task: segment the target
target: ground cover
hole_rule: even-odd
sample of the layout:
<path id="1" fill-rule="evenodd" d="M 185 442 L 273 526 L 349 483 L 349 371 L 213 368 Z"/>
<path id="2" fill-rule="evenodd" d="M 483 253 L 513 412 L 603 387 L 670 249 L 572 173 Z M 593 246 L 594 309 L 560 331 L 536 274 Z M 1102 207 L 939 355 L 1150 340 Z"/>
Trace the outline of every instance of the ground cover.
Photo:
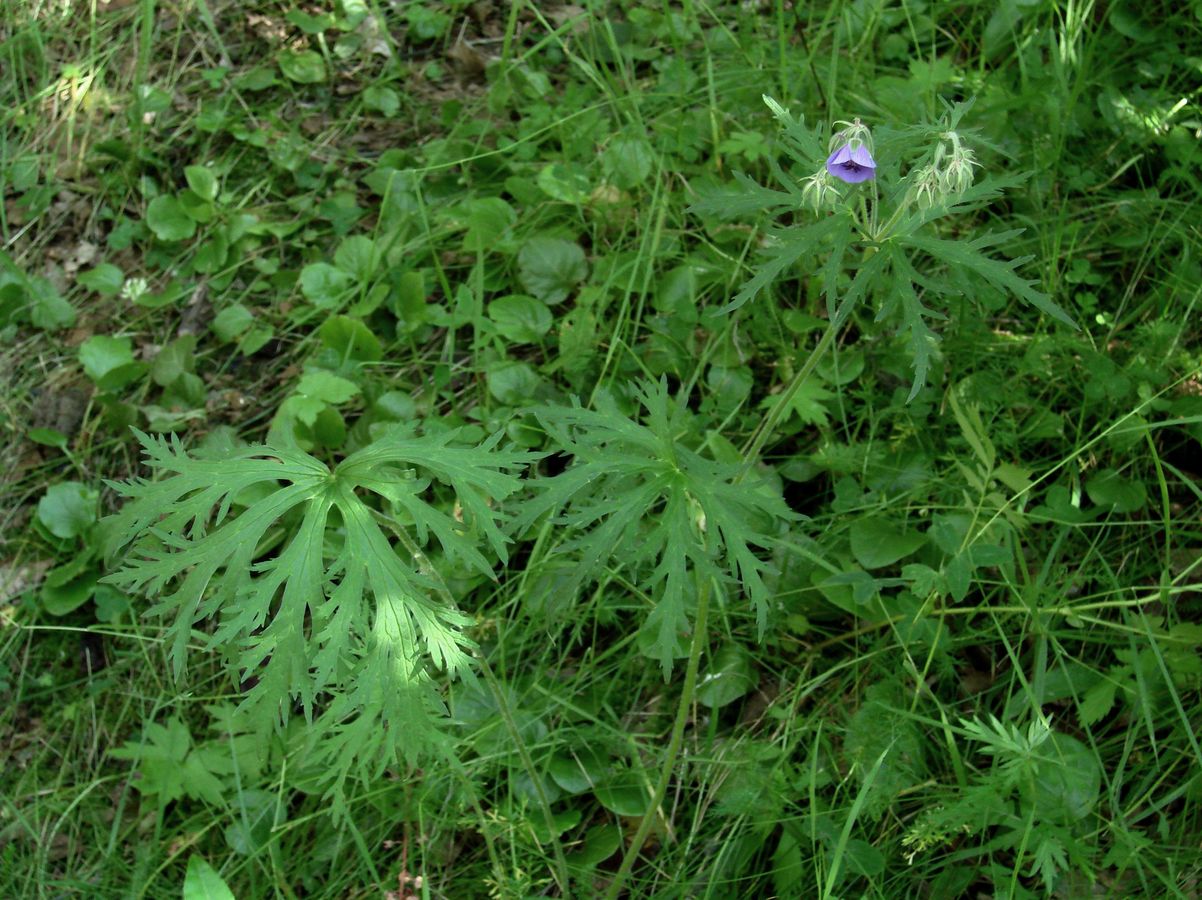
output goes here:
<path id="1" fill-rule="evenodd" d="M 1202 392 L 1199 370 L 1202 6 L 1009 0 L 999 3 L 588 3 L 101 1 L 76 4 L 27 0 L 0 8 L 0 891 L 6 896 L 499 897 L 1194 896 L 1199 878 Z"/>

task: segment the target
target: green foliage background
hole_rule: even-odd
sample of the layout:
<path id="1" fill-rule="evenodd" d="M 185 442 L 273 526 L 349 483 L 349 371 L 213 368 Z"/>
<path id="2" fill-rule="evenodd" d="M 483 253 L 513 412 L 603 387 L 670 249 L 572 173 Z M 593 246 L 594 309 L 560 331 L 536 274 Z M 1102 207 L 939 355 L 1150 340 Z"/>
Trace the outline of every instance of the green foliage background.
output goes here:
<path id="1" fill-rule="evenodd" d="M 839 897 L 1193 896 L 1200 860 L 1202 346 L 1194 322 L 1200 287 L 1202 5 L 1006 0 L 991 2 L 469 4 L 460 0 L 56 4 L 31 0 L 0 7 L 0 887 L 4 896 Z M 873 128 L 878 180 L 815 214 L 804 186 L 828 153 L 827 135 L 855 116 Z M 980 163 L 975 186 L 923 210 L 901 201 L 949 127 L 963 135 Z"/>

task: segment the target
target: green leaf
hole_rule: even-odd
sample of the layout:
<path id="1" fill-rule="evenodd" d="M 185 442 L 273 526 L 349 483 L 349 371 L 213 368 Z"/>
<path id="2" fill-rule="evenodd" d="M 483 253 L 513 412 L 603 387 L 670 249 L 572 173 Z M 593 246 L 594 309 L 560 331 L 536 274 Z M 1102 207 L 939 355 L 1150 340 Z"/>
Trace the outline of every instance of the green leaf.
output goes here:
<path id="1" fill-rule="evenodd" d="M 132 340 L 127 337 L 116 338 L 105 335 L 94 335 L 79 346 L 79 359 L 86 374 L 103 391 L 116 391 L 142 376 L 146 370 L 146 365 L 135 360 L 132 348 Z"/>
<path id="2" fill-rule="evenodd" d="M 844 744 L 846 755 L 867 794 L 864 800 L 864 811 L 870 818 L 879 819 L 902 793 L 922 781 L 925 776 L 925 741 L 913 718 L 905 712 L 907 708 L 902 692 L 894 682 L 888 681 L 871 685 L 867 690 L 864 701 L 848 723 Z"/>
<path id="3" fill-rule="evenodd" d="M 217 179 L 212 170 L 205 166 L 199 165 L 186 166 L 184 171 L 186 182 L 193 193 L 202 201 L 211 202 L 216 199 L 218 191 L 218 184 Z"/>
<path id="4" fill-rule="evenodd" d="M 754 276 L 742 285 L 738 293 L 730 303 L 722 307 L 718 312 L 724 314 L 734 311 L 752 300 L 791 266 L 804 256 L 817 257 L 823 240 L 830 234 L 847 230 L 846 216 L 832 214 L 806 227 L 789 230 L 772 230 L 768 233 L 769 247 L 765 254 L 767 261 L 758 266 Z"/>
<path id="5" fill-rule="evenodd" d="M 617 138 L 608 145 L 602 155 L 602 166 L 610 181 L 618 187 L 624 189 L 631 189 L 645 181 L 650 175 L 654 166 L 655 154 L 649 142 L 641 138 Z"/>
<path id="6" fill-rule="evenodd" d="M 602 824 L 590 827 L 585 834 L 583 842 L 579 849 L 567 855 L 567 859 L 572 865 L 591 868 L 613 856 L 622 845 L 622 831 L 618 826 L 611 824 Z"/>
<path id="7" fill-rule="evenodd" d="M 253 314 L 243 305 L 236 303 L 221 310 L 210 324 L 211 331 L 223 342 L 229 343 L 238 339 L 255 321 Z"/>
<path id="8" fill-rule="evenodd" d="M 91 269 L 80 273 L 77 277 L 77 282 L 87 288 L 103 296 L 110 297 L 119 293 L 124 283 L 124 274 L 119 267 L 111 263 L 102 263 Z"/>
<path id="9" fill-rule="evenodd" d="M 518 254 L 519 279 L 526 290 L 545 303 L 553 305 L 563 302 L 569 294 L 588 275 L 588 266 L 583 249 L 576 243 L 553 237 L 536 237 L 527 242 Z"/>
<path id="10" fill-rule="evenodd" d="M 92 563 L 92 554 L 83 554 L 80 564 L 70 563 L 50 571 L 43 582 L 40 595 L 43 608 L 51 615 L 62 616 L 71 613 L 92 598 L 101 574 Z"/>
<path id="11" fill-rule="evenodd" d="M 523 485 L 515 471 L 535 457 L 498 448 L 499 435 L 477 447 L 454 446 L 455 432 L 417 437 L 400 426 L 333 467 L 299 450 L 259 445 L 232 449 L 219 458 L 192 458 L 179 443 L 137 433 L 156 479 L 110 485 L 127 499 L 119 514 L 105 521 L 107 557 L 126 551 L 122 565 L 104 581 L 156 600 L 148 614 L 168 617 L 169 652 L 176 678 L 182 675 L 200 622 L 211 621 L 207 645 L 226 649 L 232 672 L 241 680 L 252 672 L 258 681 L 243 698 L 248 719 L 269 729 L 298 702 L 306 720 L 306 735 L 336 784 L 355 764 L 382 764 L 401 753 L 412 759 L 430 747 L 443 704 L 429 672 L 442 670 L 452 677 L 470 672 L 472 643 L 464 630 L 475 621 L 446 602 L 424 560 L 390 536 L 403 528 L 412 548 L 435 542 L 440 560 L 487 579 L 508 557 L 503 500 Z M 304 386 L 328 397 L 346 396 L 340 378 L 312 373 Z M 456 512 L 426 502 L 426 491 L 435 482 L 455 497 Z M 235 498 L 256 498 L 235 515 Z"/>
<path id="12" fill-rule="evenodd" d="M 319 400 L 325 403 L 338 404 L 346 402 L 359 393 L 360 389 L 358 385 L 353 382 L 323 370 L 314 370 L 303 375 L 297 387 L 297 392 Z"/>
<path id="13" fill-rule="evenodd" d="M 754 689 L 756 680 L 749 654 L 740 645 L 727 643 L 717 651 L 698 684 L 696 695 L 698 702 L 710 708 L 720 708 L 736 701 Z"/>
<path id="14" fill-rule="evenodd" d="M 338 267 L 322 262 L 305 265 L 299 276 L 302 294 L 318 308 L 327 309 L 338 308 L 346 298 L 349 291 L 354 285 L 353 277 Z"/>
<path id="15" fill-rule="evenodd" d="M 254 92 L 263 91 L 279 83 L 274 70 L 267 66 L 259 66 L 237 76 L 233 81 L 234 87 L 239 90 Z"/>
<path id="16" fill-rule="evenodd" d="M 584 167 L 577 164 L 565 162 L 554 162 L 543 167 L 537 177 L 537 184 L 540 189 L 554 200 L 575 205 L 581 205 L 586 201 L 592 188 L 592 184 L 587 171 Z"/>
<path id="17" fill-rule="evenodd" d="M 558 753 L 553 757 L 548 765 L 548 774 L 559 787 L 570 794 L 578 794 L 592 789 L 604 780 L 610 761 L 599 749 L 589 746 L 581 746 L 570 754 Z"/>
<path id="18" fill-rule="evenodd" d="M 197 222 L 188 215 L 185 208 L 178 198 L 170 195 L 160 195 L 151 201 L 147 208 L 147 224 L 156 237 L 165 242 L 173 242 L 190 239 L 196 234 Z"/>
<path id="19" fill-rule="evenodd" d="M 296 9 L 288 11 L 285 15 L 286 20 L 307 35 L 316 35 L 335 27 L 337 18 L 331 13 L 326 13 L 319 15 L 313 15 Z"/>
<path id="20" fill-rule="evenodd" d="M 196 335 L 186 334 L 162 347 L 150 368 L 151 379 L 157 384 L 163 387 L 171 385 L 183 375 L 195 371 L 194 351 L 196 343 Z"/>
<path id="21" fill-rule="evenodd" d="M 274 330 L 270 325 L 260 324 L 254 324 L 238 338 L 238 348 L 241 353 L 248 356 L 254 354 L 269 342 L 274 336 Z"/>
<path id="22" fill-rule="evenodd" d="M 489 392 L 499 401 L 510 406 L 517 406 L 532 400 L 538 392 L 541 380 L 535 371 L 528 363 L 510 360 L 502 360 L 486 367 L 486 379 Z"/>
<path id="23" fill-rule="evenodd" d="M 35 276 L 27 280 L 30 322 L 36 327 L 46 331 L 51 331 L 69 327 L 75 323 L 76 312 L 67 299 L 62 296 L 49 279 L 41 276 Z"/>
<path id="24" fill-rule="evenodd" d="M 517 221 L 517 212 L 502 198 L 491 197 L 470 201 L 466 206 L 468 228 L 463 243 L 464 249 L 470 252 L 489 252 L 495 249 L 500 241 Z"/>
<path id="25" fill-rule="evenodd" d="M 828 413 L 824 402 L 833 399 L 835 395 L 826 389 L 817 375 L 811 375 L 797 389 L 792 399 L 792 407 L 799 419 L 806 424 L 825 426 L 828 422 Z M 776 397 L 767 397 L 761 406 L 768 408 L 774 404 Z"/>
<path id="26" fill-rule="evenodd" d="M 649 791 L 643 780 L 632 770 L 625 767 L 619 767 L 609 773 L 603 782 L 594 788 L 595 795 L 602 806 L 617 815 L 631 817 L 646 814 L 649 801 Z"/>
<path id="27" fill-rule="evenodd" d="M 645 411 L 646 425 L 627 418 L 609 395 L 600 395 L 596 412 L 575 407 L 538 407 L 534 413 L 554 444 L 574 461 L 562 475 L 532 483 L 539 491 L 518 516 L 518 527 L 527 527 L 547 514 L 574 534 L 552 553 L 552 559 L 561 554 L 575 567 L 570 591 L 603 572 L 612 577 L 611 565 L 639 572 L 640 584 L 656 603 L 642 628 L 654 637 L 655 652 L 667 677 L 691 634 L 690 615 L 699 577 L 739 586 L 754 609 L 761 634 L 766 627 L 770 592 L 763 579 L 772 566 L 752 548 L 776 546 L 776 527 L 798 518 L 784 503 L 778 491 L 745 476 L 742 464 L 720 464 L 701 455 L 680 440 L 688 431 L 688 410 L 670 396 L 666 381 L 639 386 L 635 396 Z"/>
<path id="28" fill-rule="evenodd" d="M 53 428 L 32 428 L 26 433 L 26 437 L 31 441 L 40 445 L 54 447 L 65 451 L 69 444 L 68 436 Z"/>
<path id="29" fill-rule="evenodd" d="M 344 239 L 339 245 L 334 254 L 334 263 L 361 285 L 366 285 L 374 276 L 382 263 L 382 255 L 372 239 L 362 235 L 356 235 Z"/>
<path id="30" fill-rule="evenodd" d="M 997 260 L 984 255 L 981 250 L 1005 243 L 1022 233 L 1019 229 L 983 235 L 970 241 L 942 239 L 919 233 L 912 233 L 899 236 L 898 240 L 904 245 L 923 251 L 953 268 L 972 271 L 996 287 L 1025 301 L 1074 329 L 1079 327 L 1066 312 L 1046 295 L 1032 287 L 1036 283 L 1016 275 L 1016 269 L 1032 258 L 1026 257 L 1010 260 Z"/>
<path id="31" fill-rule="evenodd" d="M 1065 734 L 1054 732 L 1048 741 L 1039 748 L 1034 780 L 1025 795 L 1027 802 L 1033 805 L 1037 819 L 1068 823 L 1080 821 L 1089 815 L 1097 801 L 1101 785 L 1101 772 L 1097 755 L 1078 739 Z"/>
<path id="32" fill-rule="evenodd" d="M 364 107 L 370 111 L 376 112 L 388 118 L 392 118 L 398 113 L 400 106 L 400 97 L 396 91 L 386 86 L 371 85 L 364 89 L 362 96 Z"/>
<path id="33" fill-rule="evenodd" d="M 381 359 L 383 350 L 380 341 L 360 319 L 342 315 L 329 317 L 318 330 L 318 334 L 323 344 L 330 352 L 334 361 L 340 364 L 350 363 L 374 362 Z"/>
<path id="34" fill-rule="evenodd" d="M 1113 707 L 1119 685 L 1118 681 L 1113 677 L 1105 676 L 1086 691 L 1078 707 L 1078 715 L 1083 728 L 1088 728 L 1097 723 L 1108 714 Z"/>
<path id="35" fill-rule="evenodd" d="M 503 337 L 516 343 L 534 343 L 547 334 L 552 324 L 552 316 L 546 305 L 532 297 L 524 295 L 508 295 L 489 302 L 487 314 Z"/>
<path id="36" fill-rule="evenodd" d="M 299 51 L 285 50 L 278 54 L 277 61 L 281 71 L 285 77 L 294 82 L 301 84 L 314 84 L 324 82 L 326 78 L 326 69 L 324 61 L 318 52 L 310 50 Z"/>
<path id="37" fill-rule="evenodd" d="M 1137 512 L 1146 505 L 1146 488 L 1143 482 L 1126 478 L 1112 468 L 1106 468 L 1098 471 L 1088 479 L 1085 486 L 1086 492 L 1094 503 L 1115 513 L 1121 514 Z"/>
<path id="38" fill-rule="evenodd" d="M 913 553 L 927 541 L 925 535 L 917 532 L 907 532 L 902 527 L 879 516 L 860 515 L 853 522 L 850 529 L 851 550 L 858 563 L 866 569 L 876 569 L 888 566 Z"/>

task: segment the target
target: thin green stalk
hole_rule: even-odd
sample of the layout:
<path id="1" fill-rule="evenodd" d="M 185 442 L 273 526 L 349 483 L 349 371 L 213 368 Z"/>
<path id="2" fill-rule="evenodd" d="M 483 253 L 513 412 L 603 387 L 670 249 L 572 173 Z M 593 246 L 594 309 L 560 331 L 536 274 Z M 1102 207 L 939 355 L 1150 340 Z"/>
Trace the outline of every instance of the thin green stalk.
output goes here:
<path id="1" fill-rule="evenodd" d="M 653 796 L 618 870 L 604 895 L 605 900 L 614 900 L 621 891 L 651 831 L 655 819 L 664 801 L 683 742 L 684 732 L 693 703 L 701 653 L 707 634 L 707 621 L 710 589 L 708 580 L 702 580 L 699 589 L 697 611 L 683 689 L 662 770 Z"/>
<path id="2" fill-rule="evenodd" d="M 481 655 L 477 659 L 496 702 L 506 728 L 511 738 L 538 797 L 545 823 L 552 837 L 550 842 L 555 860 L 554 877 L 561 890 L 567 896 L 569 889 L 569 880 L 567 862 L 561 844 L 555 837 L 556 829 L 547 794 L 507 703 L 499 688 L 498 681 L 487 660 Z M 435 590 L 449 607 L 458 610 L 457 604 L 441 575 L 429 562 L 421 548 L 412 540 L 406 531 L 381 514 L 378 519 L 386 523 L 418 565 L 423 574 L 431 578 Z M 454 755 L 448 752 L 448 759 Z"/>
<path id="3" fill-rule="evenodd" d="M 821 358 L 830 348 L 836 336 L 838 324 L 831 321 L 821 338 L 785 389 L 778 395 L 774 405 L 743 448 L 742 453 L 746 465 L 743 478 L 757 460 L 769 436 L 784 417 L 790 407 L 797 392 L 812 373 Z"/>

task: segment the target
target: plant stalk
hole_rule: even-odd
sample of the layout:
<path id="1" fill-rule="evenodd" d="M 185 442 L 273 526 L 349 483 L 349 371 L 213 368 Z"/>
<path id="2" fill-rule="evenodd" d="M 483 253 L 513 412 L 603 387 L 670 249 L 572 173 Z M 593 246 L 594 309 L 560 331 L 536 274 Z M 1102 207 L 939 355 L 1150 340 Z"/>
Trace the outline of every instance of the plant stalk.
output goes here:
<path id="1" fill-rule="evenodd" d="M 624 885 L 650 833 L 666 795 L 681 748 L 690 710 L 693 704 L 702 648 L 706 640 L 710 587 L 708 579 L 702 579 L 699 588 L 697 611 L 683 689 L 662 770 L 651 801 L 614 877 L 604 895 L 604 900 L 616 900 Z"/>
<path id="2" fill-rule="evenodd" d="M 830 349 L 837 332 L 837 324 L 832 321 L 815 347 L 784 390 L 778 395 L 775 403 L 742 450 L 746 467 L 740 475 L 740 481 L 757 461 L 765 443 L 772 432 L 787 413 L 797 392 L 812 373 L 822 356 Z"/>

